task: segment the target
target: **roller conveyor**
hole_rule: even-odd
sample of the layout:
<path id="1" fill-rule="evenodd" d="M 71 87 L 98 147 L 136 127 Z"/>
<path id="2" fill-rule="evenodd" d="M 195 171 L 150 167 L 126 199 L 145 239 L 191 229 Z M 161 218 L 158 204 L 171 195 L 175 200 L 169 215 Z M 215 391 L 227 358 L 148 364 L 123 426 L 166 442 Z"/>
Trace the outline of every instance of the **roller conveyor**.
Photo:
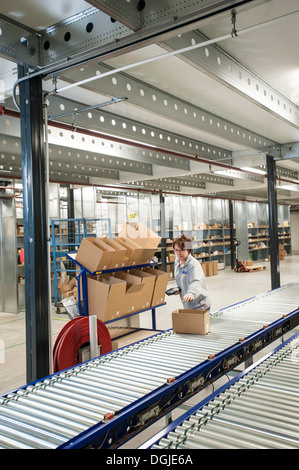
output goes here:
<path id="1" fill-rule="evenodd" d="M 292 283 L 283 287 L 222 310 L 211 315 L 211 333 L 205 336 L 176 334 L 170 330 L 156 335 L 148 339 L 113 352 L 30 384 L 2 397 L 0 405 L 0 448 L 78 448 L 93 447 L 114 448 L 227 372 L 294 328 L 299 324 L 299 283 Z"/>
<path id="2" fill-rule="evenodd" d="M 299 332 L 291 338 L 228 383 L 219 390 L 194 407 L 162 431 L 141 446 L 141 449 L 236 449 L 299 449 L 299 403 L 298 399 L 299 389 Z"/>

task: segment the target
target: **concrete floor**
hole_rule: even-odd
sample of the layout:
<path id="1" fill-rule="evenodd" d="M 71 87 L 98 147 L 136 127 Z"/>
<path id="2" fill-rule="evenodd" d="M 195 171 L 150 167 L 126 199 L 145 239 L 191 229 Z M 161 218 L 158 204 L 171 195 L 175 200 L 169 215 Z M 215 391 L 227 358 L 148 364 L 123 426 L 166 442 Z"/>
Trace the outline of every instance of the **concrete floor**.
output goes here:
<path id="1" fill-rule="evenodd" d="M 10 391 L 22 386 L 26 383 L 26 350 L 25 327 L 25 313 L 11 314 L 0 311 L 0 396 Z M 230 269 L 220 270 L 218 274 L 207 278 L 212 301 L 212 312 L 234 304 L 267 291 L 271 290 L 270 262 L 258 262 L 257 265 L 266 266 L 265 270 L 246 273 L 236 273 Z M 178 296 L 166 297 L 166 305 L 157 309 L 157 330 L 163 330 L 171 328 L 171 314 L 173 310 L 181 307 Z M 280 286 L 299 279 L 299 255 L 293 255 L 280 262 Z M 59 332 L 69 319 L 65 313 L 59 314 L 53 308 L 52 319 L 52 341 L 54 342 Z M 154 333 L 143 330 L 124 337 L 119 342 L 119 347 L 138 341 Z M 151 316 L 147 313 L 143 313 L 139 324 L 143 328 L 151 327 Z M 145 440 L 141 435 L 124 446 L 130 448 L 135 448 Z M 213 385 L 213 389 L 221 386 L 228 379 L 224 378 Z M 174 281 L 170 279 L 169 286 L 175 285 Z M 206 390 L 204 394 L 209 394 L 213 390 Z M 160 426 L 165 425 L 165 420 Z"/>

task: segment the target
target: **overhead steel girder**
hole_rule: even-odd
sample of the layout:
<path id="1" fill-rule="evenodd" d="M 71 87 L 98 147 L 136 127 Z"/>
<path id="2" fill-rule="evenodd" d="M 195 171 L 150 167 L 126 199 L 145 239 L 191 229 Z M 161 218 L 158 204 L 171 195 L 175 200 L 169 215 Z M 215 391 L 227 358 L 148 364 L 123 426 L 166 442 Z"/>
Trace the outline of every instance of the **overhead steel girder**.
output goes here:
<path id="1" fill-rule="evenodd" d="M 248 172 L 248 173 L 244 171 L 240 171 L 234 168 L 231 169 L 227 168 L 229 169 L 225 169 L 217 170 L 224 176 L 226 176 L 232 178 L 236 178 L 250 181 L 255 183 L 264 184 L 265 182 L 265 177 L 263 176 L 259 176 L 255 174 Z"/>
<path id="2" fill-rule="evenodd" d="M 215 44 L 180 54 L 180 57 L 191 65 L 230 88 L 241 95 L 246 97 L 255 104 L 270 112 L 295 127 L 299 127 L 299 118 L 298 107 L 290 100 L 262 80 Z M 168 51 L 173 50 L 179 50 L 191 45 L 201 43 L 209 39 L 198 31 L 192 31 L 169 39 L 164 43 L 159 45 L 164 46 Z"/>
<path id="3" fill-rule="evenodd" d="M 284 178 L 289 178 L 297 180 L 299 179 L 299 175 L 297 171 L 290 170 L 286 168 L 278 167 L 280 166 L 276 165 L 276 177 L 279 178 L 279 177 Z"/>
<path id="4" fill-rule="evenodd" d="M 125 188 L 123 187 L 128 187 L 128 189 L 135 190 L 139 188 L 150 191 L 167 191 L 180 192 L 180 186 L 178 185 L 160 181 L 158 180 L 146 180 L 142 181 L 136 181 L 125 184 L 121 184 L 121 189 Z"/>
<path id="5" fill-rule="evenodd" d="M 53 162 L 61 162 L 72 167 L 76 166 L 81 169 L 81 173 L 84 174 L 85 172 L 94 171 L 94 176 L 101 176 L 97 173 L 97 169 L 105 170 L 103 177 L 115 179 L 118 179 L 119 170 L 120 171 L 151 176 L 153 173 L 151 164 L 136 161 L 118 157 L 119 156 L 112 156 L 101 153 L 93 152 L 55 145 L 51 144 L 49 147 L 50 160 Z"/>
<path id="6" fill-rule="evenodd" d="M 147 180 L 143 181 L 142 184 L 144 183 L 148 183 L 148 182 L 157 186 L 162 185 L 172 185 L 183 186 L 191 188 L 205 189 L 205 183 L 190 179 L 187 179 L 179 177 L 174 176 L 172 177 L 162 178 Z"/>
<path id="7" fill-rule="evenodd" d="M 211 160 L 219 160 L 226 163 L 231 163 L 232 152 L 226 149 L 207 143 L 181 135 L 125 117 L 102 108 L 100 109 L 94 109 L 87 113 L 76 114 L 59 119 L 59 122 L 65 123 L 88 129 L 91 128 L 101 133 L 116 136 L 150 145 L 188 155 L 197 156 Z M 83 104 L 70 100 L 58 95 L 52 95 L 48 97 L 49 104 L 48 107 L 49 113 L 49 117 L 57 115 L 62 112 L 70 112 L 80 108 Z M 172 167 L 181 169 L 182 166 L 180 161 L 172 161 Z M 156 158 L 154 163 L 158 165 L 160 160 Z M 117 108 L 117 104 L 111 107 L 112 110 Z"/>
<path id="8" fill-rule="evenodd" d="M 206 174 L 200 173 L 202 174 L 196 174 L 182 175 L 184 180 L 188 180 L 189 181 L 196 182 L 196 181 L 204 183 L 209 183 L 222 185 L 233 186 L 234 184 L 233 179 L 210 173 Z"/>
<path id="9" fill-rule="evenodd" d="M 39 66 L 39 34 L 34 30 L 29 28 L 22 24 L 12 20 L 0 14 L 0 29 L 1 33 L 0 50 L 0 56 L 12 61 L 27 64 L 34 67 Z"/>
<path id="10" fill-rule="evenodd" d="M 85 60 L 89 60 L 109 54 L 118 54 L 123 51 L 156 42 L 158 38 L 171 36 L 180 32 L 193 29 L 202 21 L 214 15 L 225 14 L 232 8 L 236 9 L 255 6 L 270 0 L 244 0 L 240 1 L 224 0 L 200 0 L 181 3 L 176 1 L 154 0 L 145 3 L 144 11 L 138 11 L 142 2 L 135 0 L 130 2 L 118 1 L 108 2 L 95 0 L 89 2 L 98 8 L 89 8 L 42 31 L 35 31 L 2 15 L 0 19 L 0 27 L 3 34 L 0 49 L 0 55 L 16 62 L 22 62 L 33 68 L 39 68 L 50 69 L 55 63 L 58 67 L 75 65 Z"/>
<path id="11" fill-rule="evenodd" d="M 70 163 L 63 161 L 56 161 L 50 160 L 49 165 L 49 179 L 53 182 L 66 182 L 90 184 L 92 176 L 93 177 L 103 178 L 103 182 L 107 180 L 119 181 L 119 172 L 114 170 L 104 169 L 95 166 L 87 165 L 82 165 L 75 162 Z M 22 166 L 21 155 L 1 152 L 0 157 L 0 175 L 15 178 L 22 178 Z"/>
<path id="12" fill-rule="evenodd" d="M 216 115 L 176 97 L 164 91 L 132 77 L 124 73 L 117 72 L 108 76 L 104 76 L 90 83 L 81 86 L 87 89 L 110 96 L 127 96 L 128 102 L 137 106 L 175 121 L 209 133 L 246 147 L 253 148 L 276 157 L 280 157 L 280 145 L 269 139 Z M 63 73 L 60 78 L 68 82 L 73 83 L 98 75 L 99 77 L 106 72 L 113 70 L 112 67 L 102 64 L 93 64 L 86 68 Z"/>
<path id="13" fill-rule="evenodd" d="M 50 134 L 49 139 L 51 145 L 51 139 L 58 141 L 61 140 L 61 147 L 66 147 L 68 138 L 70 148 L 75 146 L 85 152 L 88 146 L 93 148 L 100 155 L 121 159 L 124 161 L 116 160 L 117 168 L 126 171 L 139 172 L 144 172 L 144 174 L 150 174 L 150 167 L 154 165 L 178 169 L 186 172 L 190 170 L 190 163 L 188 159 L 177 155 L 177 150 L 172 156 L 171 151 L 165 151 L 154 148 L 153 143 L 147 146 L 138 145 L 139 137 L 139 132 L 149 134 L 153 128 L 149 126 L 142 126 L 140 123 L 136 124 L 136 130 L 138 135 L 134 135 L 135 124 L 130 123 L 126 120 L 122 120 L 109 116 L 109 119 L 104 118 L 103 125 L 106 121 L 105 133 L 115 135 L 112 121 L 119 126 L 123 129 L 124 122 L 128 131 L 127 138 L 135 142 L 127 142 L 121 141 L 115 137 L 112 138 L 103 134 L 103 129 L 101 129 L 103 114 L 98 115 L 100 120 L 96 119 L 91 121 L 88 117 L 83 118 L 79 113 L 77 124 L 82 124 L 82 129 L 80 125 L 80 132 L 76 132 L 72 125 L 67 124 L 66 128 L 61 124 L 54 122 L 49 124 L 48 130 Z M 19 124 L 18 119 L 9 117 L 2 116 L 0 120 L 0 135 L 5 134 L 13 136 L 19 135 Z M 182 136 L 174 136 L 172 133 L 172 143 L 171 148 L 180 140 L 182 147 L 184 147 L 184 143 L 192 145 L 190 138 L 185 140 Z M 202 144 L 202 147 L 213 154 L 216 153 L 215 147 Z M 162 130 L 165 140 L 170 138 L 168 133 Z M 92 125 L 93 129 L 99 130 L 99 138 L 97 132 L 88 131 Z M 107 127 L 108 120 L 110 122 Z"/>
<path id="14" fill-rule="evenodd" d="M 119 180 L 119 171 L 130 173 L 134 173 L 152 176 L 152 165 L 112 156 L 61 146 L 49 144 L 50 171 L 63 171 L 69 174 L 79 174 L 87 176 L 95 176 L 110 179 Z M 18 169 L 21 165 L 21 153 L 20 155 L 21 145 L 20 138 L 13 137 L 0 134 L 0 168 L 4 165 Z"/>
<path id="15" fill-rule="evenodd" d="M 167 30 L 174 21 L 176 25 L 180 25 L 203 19 L 212 15 L 219 14 L 227 9 L 240 6 L 240 4 L 253 3 L 247 0 L 242 2 L 227 0 L 196 0 L 191 2 L 172 0 L 147 0 L 143 1 L 137 0 L 133 0 L 125 2 L 122 0 L 86 0 L 89 4 L 93 5 L 111 17 L 135 31 L 151 28 L 159 25 L 163 30 Z"/>
<path id="16" fill-rule="evenodd" d="M 281 146 L 281 155 L 283 160 L 288 159 L 295 159 L 299 157 L 299 142 L 289 142 L 291 143 L 286 143 Z"/>
<path id="17" fill-rule="evenodd" d="M 13 61 L 25 63 L 34 69 L 51 66 L 51 64 L 60 63 L 68 64 L 70 60 L 70 56 L 76 56 L 76 61 L 80 63 L 80 54 L 86 54 L 86 51 L 94 51 L 106 44 L 114 45 L 119 39 L 132 34 L 132 31 L 119 23 L 112 23 L 108 16 L 94 8 L 90 8 L 74 16 L 43 31 L 38 32 L 27 27 L 2 15 L 0 17 L 0 27 L 2 31 L 0 50 L 0 56 L 4 57 Z"/>

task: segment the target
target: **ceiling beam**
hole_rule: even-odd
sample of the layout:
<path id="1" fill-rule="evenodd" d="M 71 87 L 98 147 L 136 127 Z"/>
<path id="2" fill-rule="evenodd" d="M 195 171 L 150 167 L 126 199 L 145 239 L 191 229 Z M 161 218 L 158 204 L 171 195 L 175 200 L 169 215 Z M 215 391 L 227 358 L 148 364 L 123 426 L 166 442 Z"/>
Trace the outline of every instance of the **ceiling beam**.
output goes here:
<path id="1" fill-rule="evenodd" d="M 164 91 L 132 77 L 122 72 L 117 72 L 104 76 L 105 72 L 113 72 L 113 68 L 101 63 L 102 64 L 92 64 L 88 68 L 84 68 L 63 74 L 60 78 L 70 83 L 76 83 L 94 76 L 98 75 L 98 79 L 90 83 L 80 85 L 89 90 L 109 96 L 115 96 L 116 92 L 119 96 L 125 96 L 128 98 L 127 102 L 131 104 L 172 120 L 217 136 L 240 145 L 261 151 L 276 157 L 280 155 L 280 146 L 274 141 L 221 117 L 183 100 Z"/>
<path id="2" fill-rule="evenodd" d="M 34 30 L 20 23 L 10 19 L 0 14 L 0 29 L 1 33 L 0 50 L 0 56 L 13 62 L 18 63 L 16 62 L 27 64 L 33 67 L 37 67 L 39 64 L 39 34 Z"/>
<path id="3" fill-rule="evenodd" d="M 295 127 L 299 128 L 299 117 L 298 106 L 290 100 L 284 96 L 226 52 L 221 49 L 217 44 L 211 44 L 208 46 L 189 51 L 179 55 L 185 62 L 201 71 L 251 101 L 256 105 L 266 110 L 272 114 Z M 160 45 L 168 51 L 179 50 L 184 48 L 192 44 L 203 43 L 209 39 L 199 31 L 193 31 L 180 35 L 176 35 Z"/>
<path id="4" fill-rule="evenodd" d="M 230 15 L 232 7 L 236 11 L 254 7 L 271 0 L 199 0 L 184 3 L 184 9 L 176 0 L 154 0 L 142 2 L 134 0 L 127 2 L 118 0 L 108 1 L 89 1 L 98 8 L 91 7 L 42 31 L 36 31 L 26 27 L 22 24 L 1 15 L 0 20 L 0 27 L 3 32 L 1 39 L 0 56 L 7 58 L 15 62 L 25 63 L 42 75 L 61 69 L 76 66 L 87 61 L 112 57 L 156 42 L 193 29 L 212 17 L 226 16 Z M 141 10 L 142 3 L 146 6 Z"/>
<path id="5" fill-rule="evenodd" d="M 118 104 L 100 109 L 95 109 L 87 113 L 80 113 L 80 114 L 59 119 L 59 122 L 76 125 L 85 128 L 92 128 L 104 134 L 112 135 L 139 142 L 157 147 L 162 147 L 166 149 L 175 151 L 212 160 L 218 160 L 227 163 L 231 163 L 232 153 L 230 150 L 182 135 L 163 129 L 120 115 L 113 111 L 117 111 Z M 48 97 L 49 104 L 48 109 L 48 113 L 52 115 L 56 115 L 62 112 L 70 112 L 82 107 L 82 103 L 76 102 L 59 95 L 52 95 Z"/>

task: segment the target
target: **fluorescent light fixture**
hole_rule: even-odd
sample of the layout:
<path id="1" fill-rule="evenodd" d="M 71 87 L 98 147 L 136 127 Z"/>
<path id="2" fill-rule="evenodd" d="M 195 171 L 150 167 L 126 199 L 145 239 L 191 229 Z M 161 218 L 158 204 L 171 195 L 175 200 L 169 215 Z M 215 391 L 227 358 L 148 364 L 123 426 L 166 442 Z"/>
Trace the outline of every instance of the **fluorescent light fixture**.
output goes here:
<path id="1" fill-rule="evenodd" d="M 262 175 L 266 175 L 267 174 L 266 171 L 259 169 L 248 167 L 241 167 L 241 170 L 244 170 L 249 172 L 258 174 Z"/>
<path id="2" fill-rule="evenodd" d="M 278 188 L 276 189 L 282 189 L 292 191 L 298 192 L 299 190 L 299 186 L 298 184 L 294 184 L 290 183 L 291 184 L 284 184 L 275 186 Z"/>

